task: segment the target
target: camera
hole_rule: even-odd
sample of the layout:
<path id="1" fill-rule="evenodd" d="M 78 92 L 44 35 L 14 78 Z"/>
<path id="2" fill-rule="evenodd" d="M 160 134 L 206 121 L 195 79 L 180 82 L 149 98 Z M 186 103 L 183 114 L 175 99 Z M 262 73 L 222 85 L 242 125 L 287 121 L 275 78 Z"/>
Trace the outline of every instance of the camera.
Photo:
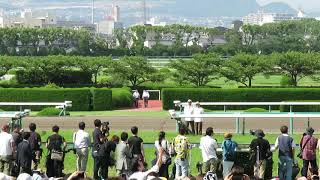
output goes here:
<path id="1" fill-rule="evenodd" d="M 249 131 L 250 135 L 255 136 L 255 134 L 256 130 L 252 130 L 252 129 Z"/>

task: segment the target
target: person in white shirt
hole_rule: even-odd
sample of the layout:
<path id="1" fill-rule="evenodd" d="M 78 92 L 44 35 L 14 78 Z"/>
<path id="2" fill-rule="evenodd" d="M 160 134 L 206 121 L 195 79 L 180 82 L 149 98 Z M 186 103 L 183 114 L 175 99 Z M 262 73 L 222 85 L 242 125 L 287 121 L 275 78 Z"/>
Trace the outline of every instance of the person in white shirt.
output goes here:
<path id="1" fill-rule="evenodd" d="M 147 90 L 143 90 L 142 99 L 143 97 L 144 102 L 144 106 L 145 108 L 148 107 L 148 101 L 150 97 L 150 95 L 148 91 Z"/>
<path id="2" fill-rule="evenodd" d="M 138 108 L 139 107 L 139 103 L 140 95 L 138 91 L 139 90 L 135 90 L 133 94 L 134 102 L 135 107 Z"/>
<path id="3" fill-rule="evenodd" d="M 159 171 L 159 167 L 161 166 L 162 162 L 162 157 L 164 153 L 164 151 L 162 147 L 159 152 L 159 157 L 157 160 L 156 165 L 153 166 L 150 170 L 146 171 L 145 172 L 145 167 L 143 162 L 143 158 L 142 160 L 141 157 L 134 158 L 132 165 L 132 172 L 134 172 L 129 178 L 129 180 L 147 180 L 149 175 L 150 174 L 154 173 L 158 173 Z"/>
<path id="4" fill-rule="evenodd" d="M 201 149 L 203 161 L 205 165 L 205 173 L 209 172 L 216 173 L 218 166 L 219 161 L 217 157 L 216 150 L 218 147 L 217 142 L 216 140 L 212 138 L 213 134 L 213 129 L 212 127 L 208 127 L 206 130 L 206 135 L 200 139 L 200 146 L 199 148 Z"/>
<path id="5" fill-rule="evenodd" d="M 194 108 L 192 104 L 192 100 L 189 99 L 188 101 L 188 105 L 184 107 L 184 115 L 193 115 L 194 113 Z M 186 127 L 187 128 L 189 128 L 189 124 L 190 124 L 191 130 L 193 134 L 195 134 L 194 121 L 194 119 L 189 117 L 187 117 L 186 119 L 185 117 Z"/>
<path id="6" fill-rule="evenodd" d="M 203 122 L 202 124 L 203 119 L 199 117 L 195 117 L 194 119 L 196 131 L 197 136 L 198 135 L 202 135 L 202 130 Z M 196 102 L 196 107 L 194 109 L 194 115 L 200 115 L 204 113 L 204 109 L 200 106 L 200 102 Z"/>
<path id="7" fill-rule="evenodd" d="M 170 145 L 168 141 L 165 138 L 165 133 L 166 132 L 162 131 L 159 133 L 158 140 L 155 141 L 156 152 L 157 154 L 157 160 L 159 157 L 159 152 L 161 148 L 163 149 L 164 153 L 162 157 L 162 164 L 160 167 L 158 175 L 161 177 L 165 177 L 165 178 L 169 179 L 169 171 L 168 169 L 171 164 L 171 158 L 169 153 L 170 149 Z"/>
<path id="8" fill-rule="evenodd" d="M 13 137 L 12 135 L 8 133 L 9 131 L 9 127 L 8 125 L 4 125 L 1 130 L 0 137 L 1 141 L 0 142 L 0 172 L 2 172 L 7 175 L 10 175 L 11 173 L 12 161 L 13 157 L 13 152 L 15 151 L 15 147 Z"/>
<path id="9" fill-rule="evenodd" d="M 91 143 L 89 134 L 88 133 L 84 131 L 85 127 L 85 123 L 84 122 L 80 122 L 79 125 L 79 129 L 75 134 L 74 132 L 73 138 L 74 148 L 75 146 L 77 157 L 77 171 L 81 171 L 85 172 L 86 170 L 86 169 L 88 158 L 89 147 Z"/>

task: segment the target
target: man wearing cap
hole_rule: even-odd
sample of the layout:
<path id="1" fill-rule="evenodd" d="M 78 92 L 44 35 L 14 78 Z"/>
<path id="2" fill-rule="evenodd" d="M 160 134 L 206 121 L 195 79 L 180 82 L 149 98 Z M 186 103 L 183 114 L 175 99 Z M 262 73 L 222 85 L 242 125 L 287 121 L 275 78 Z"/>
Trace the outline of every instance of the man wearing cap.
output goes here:
<path id="1" fill-rule="evenodd" d="M 301 173 L 302 176 L 307 177 L 307 175 L 309 164 L 311 165 L 311 169 L 312 175 L 318 175 L 318 168 L 316 160 L 316 152 L 318 139 L 317 138 L 313 136 L 314 130 L 312 127 L 310 127 L 306 129 L 306 135 L 302 137 L 302 138 L 300 142 L 300 147 L 302 155 L 303 163 L 303 167 Z"/>
<path id="2" fill-rule="evenodd" d="M 192 100 L 189 99 L 188 102 L 187 106 L 184 107 L 184 115 L 190 115 L 190 116 L 194 114 L 194 108 L 192 104 Z M 186 124 L 186 128 L 189 128 L 189 123 L 191 127 L 192 134 L 195 134 L 194 121 L 194 119 L 189 117 L 186 117 L 185 120 Z"/>
<path id="3" fill-rule="evenodd" d="M 282 134 L 276 139 L 275 146 L 273 150 L 274 151 L 278 149 L 279 149 L 279 156 L 278 175 L 281 180 L 292 180 L 293 169 L 293 165 L 295 153 L 295 146 L 296 146 L 293 138 L 288 135 L 288 127 L 286 126 L 282 126 L 280 129 L 280 130 Z"/>
<path id="4" fill-rule="evenodd" d="M 265 179 L 265 175 L 267 159 L 269 155 L 270 149 L 270 145 L 268 141 L 264 139 L 265 134 L 264 134 L 263 130 L 259 130 L 261 129 L 255 131 L 255 135 L 257 138 L 252 140 L 251 144 L 250 145 L 250 151 L 254 156 L 254 176 L 260 179 Z"/>
<path id="5" fill-rule="evenodd" d="M 223 176 L 226 177 L 227 177 L 229 173 L 230 173 L 232 168 L 234 164 L 234 162 L 236 158 L 236 151 L 238 146 L 236 142 L 232 140 L 232 134 L 230 133 L 225 133 L 224 136 L 225 139 L 222 144 L 223 156 Z"/>
<path id="6" fill-rule="evenodd" d="M 194 119 L 196 130 L 196 134 L 198 135 L 202 135 L 202 118 L 198 117 L 195 117 Z M 200 115 L 204 113 L 204 111 L 202 107 L 200 106 L 200 102 L 196 102 L 196 107 L 194 109 L 194 115 Z"/>
<path id="7" fill-rule="evenodd" d="M 12 135 L 8 133 L 9 129 L 9 127 L 8 125 L 4 125 L 1 130 L 0 137 L 1 141 L 0 142 L 0 172 L 2 172 L 6 174 L 6 175 L 10 175 L 11 173 L 12 163 L 13 157 L 12 157 L 14 150 L 15 152 L 15 147 L 13 137 Z"/>

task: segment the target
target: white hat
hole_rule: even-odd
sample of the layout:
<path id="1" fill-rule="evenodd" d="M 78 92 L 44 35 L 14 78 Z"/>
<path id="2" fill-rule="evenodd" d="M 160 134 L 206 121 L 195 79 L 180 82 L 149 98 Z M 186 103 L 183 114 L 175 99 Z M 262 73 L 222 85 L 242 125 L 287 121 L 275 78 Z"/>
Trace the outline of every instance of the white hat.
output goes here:
<path id="1" fill-rule="evenodd" d="M 0 173 L 0 180 L 10 180 L 13 179 L 9 176 L 3 173 Z"/>
<path id="2" fill-rule="evenodd" d="M 25 173 L 20 174 L 17 178 L 17 180 L 32 180 L 32 178 L 29 174 Z"/>
<path id="3" fill-rule="evenodd" d="M 192 102 L 192 100 L 190 99 L 186 102 Z"/>

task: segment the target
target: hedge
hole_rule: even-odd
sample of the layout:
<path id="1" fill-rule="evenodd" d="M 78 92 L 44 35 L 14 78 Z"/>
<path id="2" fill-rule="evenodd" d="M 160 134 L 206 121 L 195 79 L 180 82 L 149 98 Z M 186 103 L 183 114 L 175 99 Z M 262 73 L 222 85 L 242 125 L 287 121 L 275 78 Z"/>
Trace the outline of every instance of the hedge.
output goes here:
<path id="1" fill-rule="evenodd" d="M 244 89 L 221 89 L 199 88 L 185 88 L 187 89 L 179 88 L 167 88 L 162 90 L 163 109 L 173 109 L 174 107 L 173 100 L 179 100 L 185 102 L 189 99 L 192 99 L 193 101 L 212 102 L 278 102 L 285 101 L 308 100 L 315 100 L 320 99 L 320 89 L 312 88 L 285 88 L 263 89 L 254 88 Z M 212 109 L 218 109 L 218 107 L 206 107 Z M 235 109 L 240 107 L 232 107 L 231 108 Z M 262 106 L 261 108 L 267 108 Z M 223 107 L 219 107 L 220 110 Z M 249 106 L 245 108 L 250 108 Z"/>
<path id="2" fill-rule="evenodd" d="M 119 108 L 132 107 L 133 101 L 131 90 L 130 88 L 112 88 L 112 98 L 113 108 Z"/>
<path id="3" fill-rule="evenodd" d="M 45 117 L 52 116 L 59 116 L 61 112 L 61 110 L 54 107 L 48 107 L 41 110 L 41 111 L 37 113 L 37 116 L 41 116 Z M 70 115 L 70 114 L 67 110 L 66 115 Z"/>
<path id="4" fill-rule="evenodd" d="M 92 89 L 93 98 L 92 102 L 93 106 L 93 110 L 96 111 L 108 110 L 112 110 L 113 106 L 112 100 L 113 94 L 111 90 L 106 88 L 102 88 L 100 89 L 94 88 L 96 89 Z"/>
<path id="5" fill-rule="evenodd" d="M 89 88 L 73 89 L 60 89 L 38 88 L 23 88 L 19 89 L 8 88 L 4 89 L 0 89 L 0 102 L 63 102 L 67 100 L 72 102 L 72 107 L 68 110 L 86 111 L 90 110 L 90 100 L 91 94 Z M 19 107 L 9 106 L 0 106 L 0 108 L 7 111 L 12 110 L 19 110 Z M 43 106 L 37 106 L 27 107 L 27 106 L 23 109 L 30 109 L 34 111 L 41 110 L 45 107 Z"/>

